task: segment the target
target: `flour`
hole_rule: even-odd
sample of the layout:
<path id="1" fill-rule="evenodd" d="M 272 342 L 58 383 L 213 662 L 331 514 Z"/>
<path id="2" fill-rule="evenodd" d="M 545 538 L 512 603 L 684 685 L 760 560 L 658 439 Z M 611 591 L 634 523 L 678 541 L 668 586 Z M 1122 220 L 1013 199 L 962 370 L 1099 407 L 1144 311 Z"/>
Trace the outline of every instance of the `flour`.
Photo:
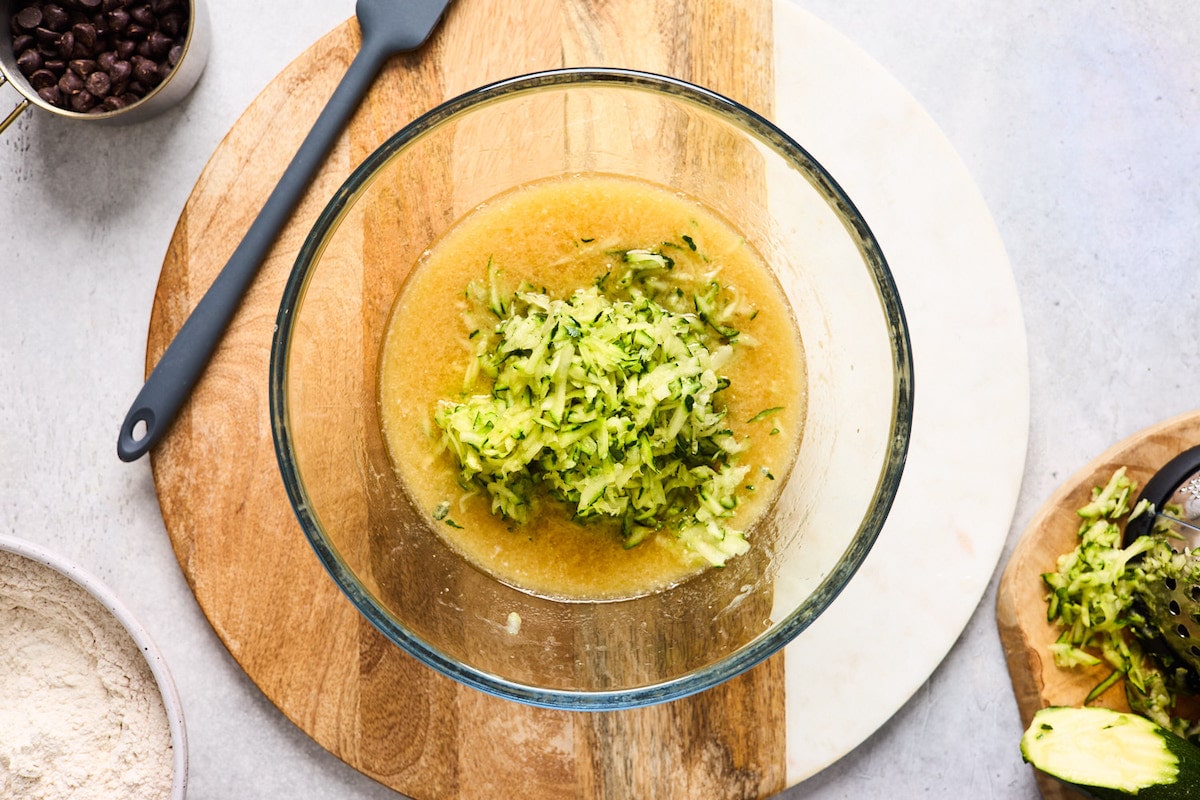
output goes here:
<path id="1" fill-rule="evenodd" d="M 113 800 L 165 800 L 170 794 L 173 755 L 166 712 L 155 679 L 138 646 L 112 614 L 85 590 L 55 571 L 23 557 L 0 550 L 0 797 L 4 800 Z"/>

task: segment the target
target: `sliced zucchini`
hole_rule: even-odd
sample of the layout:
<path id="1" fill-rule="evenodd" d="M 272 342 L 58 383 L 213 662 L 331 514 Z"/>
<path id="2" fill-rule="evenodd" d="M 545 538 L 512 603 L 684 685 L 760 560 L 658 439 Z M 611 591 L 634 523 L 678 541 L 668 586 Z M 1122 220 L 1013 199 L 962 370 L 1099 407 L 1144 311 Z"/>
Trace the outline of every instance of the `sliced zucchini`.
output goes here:
<path id="1" fill-rule="evenodd" d="M 1036 768 L 1073 788 L 1100 800 L 1114 800 L 1135 796 L 1143 800 L 1180 800 L 1200 797 L 1200 748 L 1142 716 L 1098 707 L 1048 707 L 1037 712 L 1020 742 L 1023 759 Z"/>

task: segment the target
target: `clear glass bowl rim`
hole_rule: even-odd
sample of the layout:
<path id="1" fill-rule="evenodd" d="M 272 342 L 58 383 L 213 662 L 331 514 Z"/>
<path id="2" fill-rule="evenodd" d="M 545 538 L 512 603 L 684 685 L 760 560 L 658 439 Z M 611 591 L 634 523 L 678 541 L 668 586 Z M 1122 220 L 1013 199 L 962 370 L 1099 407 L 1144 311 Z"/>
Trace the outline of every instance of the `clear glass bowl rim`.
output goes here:
<path id="1" fill-rule="evenodd" d="M 787 645 L 834 601 L 868 555 L 884 524 L 896 494 L 908 452 L 913 410 L 913 378 L 911 346 L 906 318 L 892 273 L 873 233 L 853 202 L 831 175 L 810 153 L 767 118 L 730 98 L 678 78 L 623 68 L 576 67 L 538 71 L 492 82 L 451 98 L 403 126 L 357 166 L 324 208 L 301 247 L 282 295 L 271 348 L 269 384 L 270 416 L 277 459 L 287 494 L 301 527 L 326 571 L 363 616 L 385 637 L 420 662 L 451 679 L 494 696 L 538 707 L 587 711 L 635 708 L 678 699 L 706 690 L 751 669 Z M 327 239 L 379 169 L 416 138 L 477 107 L 541 89 L 588 85 L 622 87 L 666 94 L 714 113 L 759 139 L 790 162 L 814 175 L 862 242 L 889 326 L 895 371 L 894 410 L 891 439 L 869 513 L 834 568 L 803 603 L 769 631 L 728 656 L 694 672 L 662 683 L 614 691 L 575 691 L 542 688 L 515 682 L 456 661 L 414 633 L 366 592 L 325 535 L 312 510 L 296 464 L 288 427 L 286 364 L 291 342 L 291 320 Z"/>

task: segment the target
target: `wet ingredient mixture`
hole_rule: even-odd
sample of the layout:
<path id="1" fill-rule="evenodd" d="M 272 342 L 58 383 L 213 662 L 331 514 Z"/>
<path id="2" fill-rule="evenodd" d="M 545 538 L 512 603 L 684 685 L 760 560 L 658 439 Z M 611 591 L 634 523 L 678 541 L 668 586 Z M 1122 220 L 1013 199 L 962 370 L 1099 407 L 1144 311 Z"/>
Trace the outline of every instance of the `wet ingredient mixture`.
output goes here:
<path id="1" fill-rule="evenodd" d="M 614 599 L 653 592 L 742 553 L 750 546 L 745 534 L 768 505 L 789 466 L 804 423 L 804 354 L 789 307 L 769 270 L 736 230 L 696 201 L 654 185 L 615 176 L 588 175 L 542 181 L 497 198 L 463 219 L 425 255 L 406 283 L 395 306 L 381 358 L 380 413 L 390 453 L 410 494 L 451 548 L 500 580 L 539 595 L 574 600 Z"/>

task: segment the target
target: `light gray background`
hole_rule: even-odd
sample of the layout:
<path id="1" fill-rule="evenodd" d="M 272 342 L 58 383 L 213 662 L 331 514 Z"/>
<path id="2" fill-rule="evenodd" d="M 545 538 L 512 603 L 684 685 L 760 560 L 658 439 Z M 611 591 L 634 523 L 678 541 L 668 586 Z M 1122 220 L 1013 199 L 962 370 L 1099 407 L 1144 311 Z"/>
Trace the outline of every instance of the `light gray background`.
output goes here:
<path id="1" fill-rule="evenodd" d="M 995 584 L 1010 549 L 1042 502 L 1060 483 L 1115 441 L 1196 406 L 1200 396 L 1198 262 L 1200 247 L 1200 6 L 1188 0 L 1116 0 L 1112 2 L 795 0 L 858 44 L 901 82 L 941 126 L 979 184 L 1008 249 L 1025 313 L 1030 353 L 1031 431 L 1024 483 L 1003 558 L 979 607 L 952 652 L 900 712 L 844 760 L 782 795 L 787 798 L 1037 798 L 1035 784 L 1017 749 L 1020 727 L 995 626 Z M 82 564 L 122 596 L 164 650 L 182 694 L 191 745 L 191 798 L 393 798 L 399 796 L 339 762 L 287 721 L 246 678 L 212 632 L 185 584 L 162 526 L 147 459 L 128 466 L 115 458 L 115 432 L 141 382 L 148 320 L 163 255 L 189 190 L 218 142 L 260 90 L 307 46 L 353 13 L 351 0 L 276 0 L 262 3 L 210 0 L 215 49 L 198 88 L 182 106 L 136 128 L 95 130 L 28 113 L 0 139 L 0 531 L 34 541 Z M 13 93 L 0 90 L 5 111 Z"/>

